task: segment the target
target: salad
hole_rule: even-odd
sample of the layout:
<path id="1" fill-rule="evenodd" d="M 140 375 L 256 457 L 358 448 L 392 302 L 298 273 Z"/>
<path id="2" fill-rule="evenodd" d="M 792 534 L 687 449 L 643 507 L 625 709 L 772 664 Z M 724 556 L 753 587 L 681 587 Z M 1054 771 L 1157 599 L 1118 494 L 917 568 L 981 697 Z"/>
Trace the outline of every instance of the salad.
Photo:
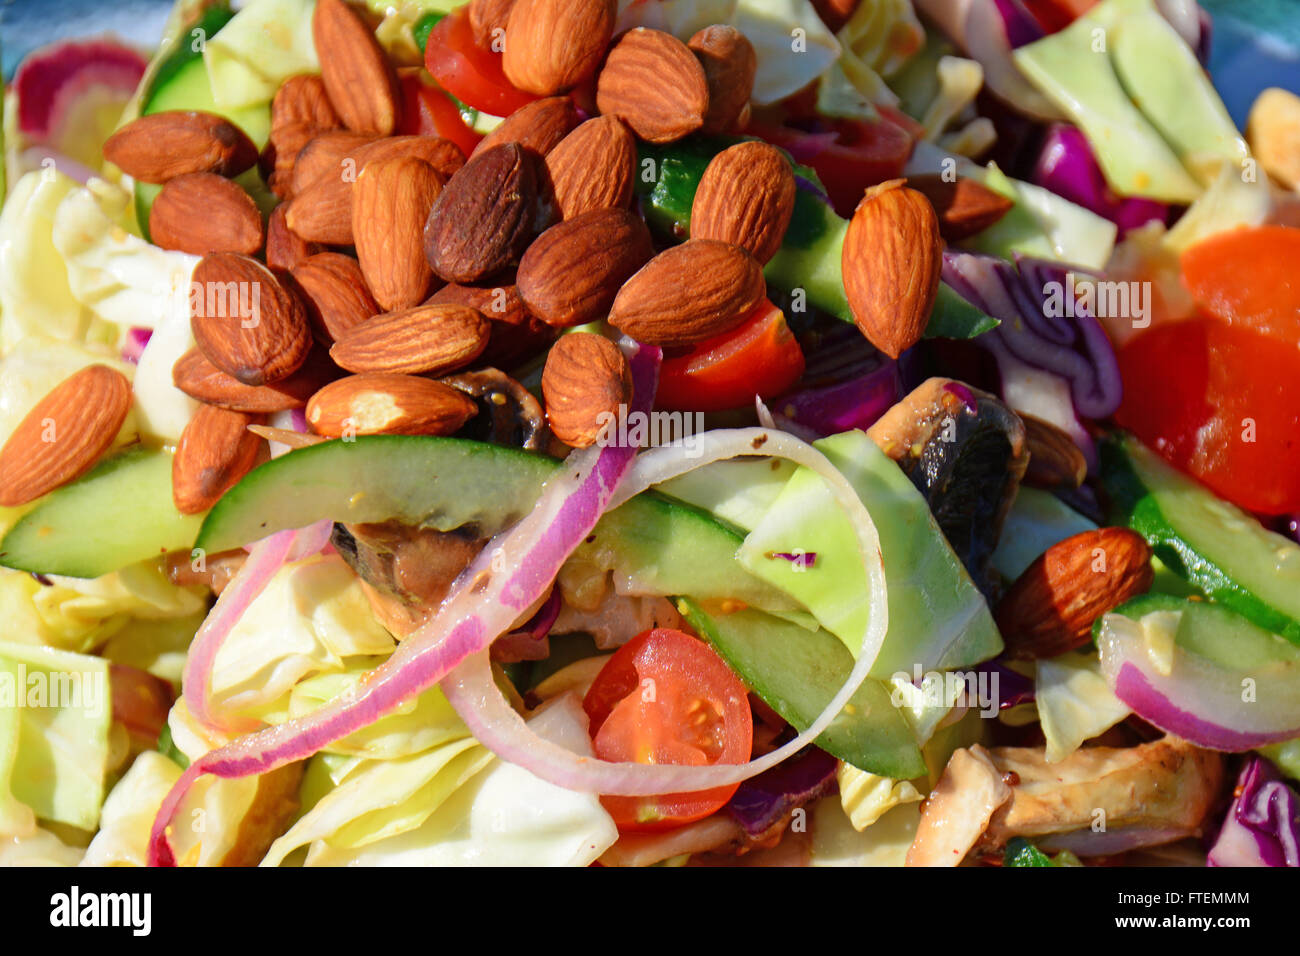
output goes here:
<path id="1" fill-rule="evenodd" d="M 110 36 L 60 43 L 27 55 L 6 90 L 0 254 L 0 862 L 9 865 L 329 865 L 1300 866 L 1300 147 L 1298 88 L 1264 90 L 1239 131 L 1206 70 L 1212 21 L 1192 0 L 373 0 L 177 0 L 158 48 L 142 52 Z"/>

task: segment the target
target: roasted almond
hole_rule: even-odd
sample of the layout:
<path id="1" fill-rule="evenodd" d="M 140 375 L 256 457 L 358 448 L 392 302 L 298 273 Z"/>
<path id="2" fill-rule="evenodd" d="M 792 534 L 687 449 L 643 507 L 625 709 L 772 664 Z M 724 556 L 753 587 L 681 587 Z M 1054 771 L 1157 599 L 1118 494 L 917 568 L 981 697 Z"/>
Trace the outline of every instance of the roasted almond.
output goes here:
<path id="1" fill-rule="evenodd" d="M 264 265 L 249 257 L 227 253 L 216 253 L 204 257 L 194 269 L 191 286 L 191 327 L 198 347 L 212 364 L 244 384 L 258 386 L 284 379 L 300 367 L 310 352 L 312 341 L 306 310 L 296 292 L 280 283 Z"/>
<path id="2" fill-rule="evenodd" d="M 428 296 L 433 274 L 423 249 L 423 230 L 434 202 L 441 191 L 444 180 L 434 168 L 422 160 L 403 157 L 370 162 L 360 175 L 353 191 L 352 217 L 354 241 L 362 272 L 375 299 L 385 311 L 393 311 L 416 306 Z"/>
<path id="3" fill-rule="evenodd" d="M 632 196 L 637 157 L 635 139 L 617 116 L 598 116 L 583 123 L 571 132 L 545 156 L 545 168 L 555 208 L 561 219 L 568 220 L 596 209 L 627 208 Z"/>
<path id="4" fill-rule="evenodd" d="M 159 192 L 150 210 L 149 227 L 151 241 L 162 248 L 201 256 L 211 252 L 228 252 L 254 255 L 263 246 L 263 224 L 261 214 L 251 196 L 235 182 L 211 173 L 189 173 L 170 179 Z"/>
<path id="5" fill-rule="evenodd" d="M 843 284 L 856 324 L 870 342 L 893 359 L 920 340 L 933 308 L 940 278 L 943 245 L 935 211 L 923 194 L 903 186 L 903 180 L 892 180 L 868 189 L 849 223 L 841 255 Z"/>
<path id="6" fill-rule="evenodd" d="M 296 372 L 282 380 L 262 386 L 245 385 L 219 369 L 206 359 L 198 348 L 192 348 L 180 357 L 174 365 L 172 372 L 173 384 L 184 393 L 201 402 L 235 411 L 254 413 L 272 413 L 304 406 L 311 395 L 341 373 L 333 363 L 323 349 L 315 349 Z"/>
<path id="7" fill-rule="evenodd" d="M 688 46 L 700 62 L 706 78 L 709 105 L 704 120 L 703 131 L 709 133 L 721 133 L 734 131 L 743 127 L 743 119 L 750 100 L 757 65 L 755 51 L 746 37 L 733 26 L 713 25 L 700 30 L 688 42 Z"/>
<path id="8" fill-rule="evenodd" d="M 1152 550 L 1141 536 L 1128 528 L 1108 527 L 1077 534 L 1049 548 L 1025 570 L 999 602 L 994 616 L 1005 641 L 1007 657 L 1025 660 L 1055 656 L 1089 643 L 1093 623 L 1098 617 L 1150 588 L 1153 579 Z"/>
<path id="9" fill-rule="evenodd" d="M 588 447 L 596 443 L 609 423 L 632 402 L 633 382 L 628 361 L 619 347 L 603 336 L 594 333 L 576 332 L 561 337 L 551 348 L 547 356 L 541 383 L 548 423 L 555 437 L 572 447 Z"/>
<path id="10" fill-rule="evenodd" d="M 167 111 L 138 117 L 108 138 L 103 147 L 104 157 L 136 180 L 160 184 L 185 173 L 206 172 L 233 177 L 251 168 L 259 160 L 257 147 L 242 130 L 225 118 L 209 113 L 194 111 Z"/>
<path id="11" fill-rule="evenodd" d="M 183 431 L 173 459 L 172 481 L 173 499 L 177 509 L 184 514 L 200 513 L 212 507 L 223 494 L 253 468 L 265 443 L 261 438 L 247 430 L 247 425 L 264 423 L 262 417 L 202 404 Z"/>
<path id="12" fill-rule="evenodd" d="M 452 435 L 479 411 L 473 400 L 459 390 L 429 379 L 411 375 L 372 373 L 348 376 L 330 384 L 312 397 L 307 407 L 306 417 L 309 427 L 318 434 L 334 438 L 368 434 L 430 435 Z"/>
<path id="13" fill-rule="evenodd" d="M 568 97 L 548 97 L 528 104 L 515 111 L 485 137 L 476 147 L 472 156 L 507 142 L 514 142 L 544 157 L 571 131 L 578 125 L 579 118 L 572 100 Z"/>
<path id="14" fill-rule="evenodd" d="M 716 240 L 693 239 L 660 253 L 624 284 L 613 303 L 608 320 L 610 324 L 643 343 L 665 346 L 686 346 L 733 328 L 764 298 L 766 288 L 761 265 L 743 248 Z"/>
<path id="15" fill-rule="evenodd" d="M 543 232 L 526 251 L 520 263 L 517 279 L 520 293 L 530 312 L 551 326 L 566 328 L 605 318 L 619 290 L 654 254 L 652 239 L 644 222 L 630 211 L 619 209 L 603 209 L 586 213 L 558 224 Z"/>
<path id="16" fill-rule="evenodd" d="M 509 16 L 516 0 L 472 0 L 468 5 L 468 17 L 474 41 L 479 47 L 499 53 L 504 51 L 504 38 Z"/>
<path id="17" fill-rule="evenodd" d="M 323 252 L 303 260 L 291 272 L 302 293 L 317 342 L 332 343 L 350 329 L 383 311 L 370 291 L 359 263 L 349 256 L 333 252 Z"/>
<path id="18" fill-rule="evenodd" d="M 997 223 L 1015 205 L 1011 200 L 973 180 L 961 176 L 949 182 L 940 173 L 908 177 L 907 184 L 925 196 L 934 208 L 939 220 L 940 233 L 947 242 L 957 242 L 972 236 Z"/>
<path id="19" fill-rule="evenodd" d="M 273 130 L 297 123 L 319 131 L 338 129 L 345 125 L 330 101 L 323 78 L 315 74 L 299 74 L 288 78 L 281 84 L 272 101 L 271 113 Z"/>
<path id="20" fill-rule="evenodd" d="M 274 194 L 281 199 L 291 198 L 293 172 L 298 157 L 308 144 L 319 135 L 320 131 L 303 123 L 295 122 L 272 129 L 269 140 L 260 157 L 259 170 L 263 180 Z"/>
<path id="21" fill-rule="evenodd" d="M 349 330 L 337 340 L 330 353 L 336 363 L 347 370 L 358 373 L 373 372 L 418 374 L 449 372 L 467 365 L 480 355 L 489 340 L 489 322 L 478 310 L 458 305 L 426 305 L 378 316 Z"/>
<path id="22" fill-rule="evenodd" d="M 1087 463 L 1083 454 L 1070 435 L 1052 423 L 1021 412 L 1019 416 L 1025 425 L 1026 443 L 1030 456 L 1024 479 L 1025 483 L 1040 488 L 1078 488 L 1086 475 Z"/>
<path id="23" fill-rule="evenodd" d="M 274 208 L 268 218 L 266 230 L 266 263 L 272 271 L 289 271 L 300 262 L 322 251 L 322 244 L 305 241 L 290 230 L 286 221 L 287 205 L 282 203 Z"/>
<path id="24" fill-rule="evenodd" d="M 792 168 L 780 151 L 767 143 L 751 141 L 737 144 L 718 153 L 707 166 L 695 193 L 691 212 L 690 233 L 693 238 L 716 239 L 744 247 L 762 264 L 766 264 L 779 250 L 793 212 L 796 188 Z"/>
<path id="25" fill-rule="evenodd" d="M 89 365 L 65 379 L 43 398 L 21 421 L 0 450 L 0 506 L 13 507 L 25 504 L 73 480 L 89 470 L 114 441 L 130 410 L 132 399 L 131 385 L 121 373 L 104 365 Z"/>
<path id="26" fill-rule="evenodd" d="M 327 176 L 339 179 L 355 179 L 357 150 L 379 140 L 371 135 L 337 130 L 317 134 L 307 143 L 298 155 L 292 173 L 292 193 L 299 193 L 317 181 Z M 353 162 L 345 164 L 350 157 Z"/>
<path id="27" fill-rule="evenodd" d="M 596 99 L 600 113 L 619 117 L 643 140 L 656 143 L 672 142 L 701 128 L 709 107 L 709 93 L 704 69 L 688 47 L 670 34 L 642 27 L 627 31 L 612 47 L 598 77 Z"/>
<path id="28" fill-rule="evenodd" d="M 516 88 L 542 96 L 548 96 L 570 89 L 594 72 L 612 36 L 617 10 L 616 0 L 516 0 L 510 11 L 506 27 L 502 65 L 506 76 Z"/>
<path id="29" fill-rule="evenodd" d="M 475 285 L 447 284 L 428 299 L 428 304 L 461 304 L 477 309 L 491 322 L 488 344 L 475 363 L 502 368 L 513 368 L 540 352 L 555 338 L 555 331 L 529 312 L 520 294 L 513 275 L 502 273 L 497 282 Z"/>
<path id="30" fill-rule="evenodd" d="M 515 262 L 533 236 L 538 209 L 537 161 L 534 155 L 516 143 L 507 143 L 475 156 L 453 175 L 434 204 L 424 231 L 426 256 L 435 273 L 449 282 L 473 283 Z"/>
<path id="31" fill-rule="evenodd" d="M 392 133 L 397 123 L 401 107 L 401 92 L 395 71 L 368 24 L 342 0 L 317 0 L 312 23 L 312 33 L 321 68 L 321 76 L 330 102 L 346 126 L 353 131 L 386 136 Z"/>

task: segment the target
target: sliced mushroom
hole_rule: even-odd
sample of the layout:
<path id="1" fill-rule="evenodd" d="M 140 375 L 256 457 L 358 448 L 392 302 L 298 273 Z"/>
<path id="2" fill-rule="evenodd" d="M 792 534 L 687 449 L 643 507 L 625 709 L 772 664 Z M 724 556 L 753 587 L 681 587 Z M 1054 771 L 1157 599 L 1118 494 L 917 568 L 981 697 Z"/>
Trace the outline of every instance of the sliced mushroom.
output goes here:
<path id="1" fill-rule="evenodd" d="M 968 749 L 959 749 L 954 752 L 937 784 L 925 801 L 915 837 L 906 859 L 906 866 L 950 867 L 959 865 L 981 838 L 995 813 L 1013 797 L 1012 791 L 987 751 L 977 743 Z"/>
<path id="2" fill-rule="evenodd" d="M 458 432 L 458 436 L 490 443 L 544 452 L 550 448 L 551 436 L 545 422 L 545 414 L 539 401 L 519 383 L 494 367 L 443 377 L 441 381 L 466 393 L 479 404 L 480 412 Z"/>

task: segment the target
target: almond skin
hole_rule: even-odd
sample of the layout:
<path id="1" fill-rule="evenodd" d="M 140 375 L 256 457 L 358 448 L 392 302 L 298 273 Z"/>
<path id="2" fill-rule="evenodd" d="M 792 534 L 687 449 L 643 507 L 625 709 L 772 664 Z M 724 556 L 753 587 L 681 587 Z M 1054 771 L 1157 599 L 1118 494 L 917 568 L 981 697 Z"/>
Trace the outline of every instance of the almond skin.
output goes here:
<path id="1" fill-rule="evenodd" d="M 251 196 L 235 182 L 210 173 L 189 173 L 169 180 L 158 194 L 150 210 L 149 227 L 151 242 L 163 248 L 201 256 L 211 252 L 227 252 L 253 255 L 262 248 L 264 236 L 261 214 Z"/>
<path id="2" fill-rule="evenodd" d="M 518 272 L 519 291 L 530 312 L 553 327 L 566 328 L 605 318 L 624 282 L 648 262 L 654 253 L 650 232 L 641 218 L 626 210 L 606 209 L 589 212 L 551 227 L 535 240 L 521 260 Z"/>
<path id="3" fill-rule="evenodd" d="M 578 125 L 579 119 L 576 108 L 569 97 L 548 97 L 523 106 L 512 114 L 480 141 L 471 156 L 475 156 L 498 145 L 509 142 L 515 142 L 544 157 L 571 131 Z"/>
<path id="4" fill-rule="evenodd" d="M 198 348 L 188 350 L 174 365 L 172 372 L 173 384 L 184 393 L 205 404 L 247 413 L 272 413 L 304 406 L 311 395 L 341 373 L 322 349 L 315 349 L 298 371 L 284 379 L 264 386 L 244 385 L 209 362 Z"/>
<path id="5" fill-rule="evenodd" d="M 761 265 L 741 247 L 711 239 L 693 239 L 660 253 L 623 285 L 614 302 L 608 319 L 610 324 L 643 343 L 670 347 L 690 345 L 731 329 L 764 298 L 766 288 Z"/>
<path id="6" fill-rule="evenodd" d="M 632 196 L 637 157 L 635 139 L 620 119 L 612 116 L 598 116 L 583 123 L 571 132 L 545 156 L 545 170 L 554 207 L 561 220 L 572 219 L 584 213 L 600 209 L 627 208 Z"/>
<path id="7" fill-rule="evenodd" d="M 709 106 L 709 93 L 704 69 L 688 47 L 669 33 L 639 27 L 626 32 L 611 49 L 598 78 L 596 100 L 600 113 L 619 117 L 643 140 L 656 143 L 673 142 L 701 128 Z"/>
<path id="8" fill-rule="evenodd" d="M 302 365 L 311 349 L 312 339 L 305 308 L 295 291 L 280 283 L 264 265 L 249 257 L 227 253 L 214 253 L 203 258 L 194 270 L 191 287 L 191 327 L 198 347 L 210 362 L 245 385 L 259 386 L 286 378 Z"/>
<path id="9" fill-rule="evenodd" d="M 502 65 L 506 76 L 516 88 L 542 96 L 549 96 L 572 88 L 594 72 L 612 36 L 617 10 L 615 0 L 516 0 L 507 19 Z"/>
<path id="10" fill-rule="evenodd" d="M 207 172 L 232 178 L 251 168 L 258 160 L 257 147 L 244 132 L 228 120 L 210 113 L 194 111 L 166 111 L 137 118 L 109 137 L 103 148 L 104 157 L 136 180 L 159 184 L 186 173 Z"/>
<path id="11" fill-rule="evenodd" d="M 263 180 L 274 194 L 281 200 L 291 198 L 293 173 L 298 157 L 307 145 L 318 135 L 320 131 L 303 123 L 295 122 L 273 129 L 259 160 L 259 170 Z"/>
<path id="12" fill-rule="evenodd" d="M 737 144 L 722 151 L 711 160 L 699 182 L 692 206 L 690 232 L 692 237 L 720 240 L 744 247 L 762 264 L 766 264 L 779 250 L 793 212 L 796 189 L 793 170 L 779 150 L 766 143 L 752 141 Z"/>
<path id="13" fill-rule="evenodd" d="M 264 423 L 262 417 L 205 405 L 200 407 L 182 433 L 173 460 L 173 499 L 177 509 L 183 514 L 196 514 L 210 509 L 223 494 L 253 468 L 264 445 L 264 440 L 247 430 L 247 425 Z"/>
<path id="14" fill-rule="evenodd" d="M 713 25 L 700 30 L 688 42 L 688 46 L 698 59 L 704 71 L 708 90 L 709 103 L 702 130 L 707 133 L 726 133 L 742 128 L 752 89 L 757 66 L 755 50 L 746 37 L 732 26 Z"/>
<path id="15" fill-rule="evenodd" d="M 387 136 L 393 132 L 401 110 L 401 91 L 396 74 L 370 28 L 343 0 L 318 0 L 313 16 L 312 33 L 321 66 L 321 77 L 330 101 L 347 128 L 356 132 Z"/>
<path id="16" fill-rule="evenodd" d="M 330 384 L 313 396 L 307 406 L 306 420 L 315 433 L 333 438 L 362 434 L 452 435 L 478 412 L 477 405 L 461 391 L 430 379 L 409 375 L 373 373 L 348 376 Z"/>
<path id="17" fill-rule="evenodd" d="M 938 173 L 907 178 L 908 185 L 924 195 L 931 203 L 938 217 L 941 236 L 948 242 L 956 242 L 969 238 L 998 222 L 1015 205 L 1011 200 L 968 178 L 958 178 L 951 182 L 947 181 Z"/>
<path id="18" fill-rule="evenodd" d="M 318 134 L 303 147 L 295 162 L 292 175 L 292 193 L 298 194 L 318 180 L 328 175 L 337 178 L 343 178 L 344 160 L 352 156 L 355 173 L 355 153 L 363 147 L 379 140 L 376 136 L 336 130 Z"/>
<path id="19" fill-rule="evenodd" d="M 894 180 L 869 188 L 850 221 L 843 246 L 841 260 L 844 288 L 856 323 L 867 339 L 884 353 L 894 359 L 920 339 L 931 314 L 940 278 L 943 245 L 936 213 L 925 196 L 902 185 L 903 180 Z"/>
<path id="20" fill-rule="evenodd" d="M 325 343 L 332 343 L 351 328 L 384 311 L 371 293 L 358 261 L 341 253 L 323 252 L 301 261 L 291 272 L 300 289 L 309 315 L 316 340 Z"/>
<path id="21" fill-rule="evenodd" d="M 376 317 L 349 330 L 331 348 L 331 358 L 343 368 L 356 373 L 376 372 L 416 374 L 449 372 L 466 366 L 481 354 L 488 341 L 490 331 L 487 319 L 477 310 L 462 305 L 425 305 Z"/>
<path id="22" fill-rule="evenodd" d="M 343 127 L 343 121 L 331 103 L 322 76 L 314 74 L 301 74 L 290 77 L 281 84 L 272 101 L 272 130 L 293 123 L 300 123 L 320 131 L 337 129 Z"/>
<path id="23" fill-rule="evenodd" d="M 446 281 L 465 283 L 477 282 L 517 260 L 532 237 L 537 219 L 538 165 L 534 155 L 516 143 L 505 143 L 475 156 L 449 180 L 432 208 L 424 232 L 426 256 L 434 271 Z"/>
<path id="24" fill-rule="evenodd" d="M 552 433 L 562 442 L 576 448 L 588 447 L 596 443 L 609 420 L 606 416 L 616 416 L 632 402 L 633 383 L 629 365 L 622 351 L 612 342 L 599 334 L 576 332 L 561 337 L 548 353 L 541 382 L 547 417 Z"/>
<path id="25" fill-rule="evenodd" d="M 479 285 L 448 284 L 430 297 L 427 304 L 461 304 L 477 309 L 490 320 L 490 330 L 488 344 L 478 358 L 476 364 L 506 368 L 513 368 L 545 349 L 555 337 L 555 331 L 528 311 L 512 275 L 505 273 L 500 276 L 498 282 Z"/>
<path id="26" fill-rule="evenodd" d="M 84 474 L 112 444 L 130 411 L 132 400 L 131 384 L 121 373 L 104 365 L 95 364 L 74 373 L 49 392 L 22 420 L 0 450 L 0 507 L 14 507 L 28 503 Z"/>
<path id="27" fill-rule="evenodd" d="M 423 229 L 434 202 L 442 189 L 443 179 L 432 166 L 419 159 L 404 157 L 370 162 L 359 176 L 353 192 L 352 216 L 354 241 L 361 270 L 375 299 L 386 312 L 413 307 L 426 299 L 434 276 L 423 250 Z"/>
<path id="28" fill-rule="evenodd" d="M 266 229 L 266 263 L 272 271 L 289 271 L 299 263 L 313 255 L 323 251 L 323 246 L 318 243 L 307 242 L 299 237 L 289 229 L 286 221 L 287 205 L 282 203 L 274 208 L 268 218 Z"/>
<path id="29" fill-rule="evenodd" d="M 994 616 L 1005 642 L 1007 657 L 1024 660 L 1052 657 L 1089 643 L 1094 619 L 1149 589 L 1153 581 L 1152 550 L 1142 537 L 1128 528 L 1108 527 L 1080 533 L 1054 545 L 1030 565 L 999 602 Z"/>
<path id="30" fill-rule="evenodd" d="M 494 52 L 503 52 L 505 31 L 510 13 L 516 0 L 472 0 L 468 5 L 468 17 L 475 44 L 484 49 L 493 49 L 494 42 L 500 40 Z"/>

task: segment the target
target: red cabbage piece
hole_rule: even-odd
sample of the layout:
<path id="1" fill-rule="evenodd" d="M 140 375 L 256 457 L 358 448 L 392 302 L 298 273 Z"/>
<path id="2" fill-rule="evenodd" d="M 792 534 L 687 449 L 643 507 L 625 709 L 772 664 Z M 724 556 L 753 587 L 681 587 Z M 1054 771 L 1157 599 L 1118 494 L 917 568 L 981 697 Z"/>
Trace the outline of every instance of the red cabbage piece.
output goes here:
<path id="1" fill-rule="evenodd" d="M 1115 223 L 1121 237 L 1129 231 L 1152 221 L 1167 222 L 1170 210 L 1167 204 L 1139 197 L 1124 198 L 1116 195 L 1110 188 L 1086 138 L 1078 129 L 1067 124 L 1052 124 L 1045 136 L 1033 175 L 1033 182 Z"/>
<path id="2" fill-rule="evenodd" d="M 1300 795 L 1283 781 L 1272 762 L 1254 755 L 1243 769 L 1238 779 L 1233 800 L 1216 841 L 1208 856 L 1207 863 L 1212 866 L 1243 867 L 1247 866 L 1300 867 Z"/>
<path id="3" fill-rule="evenodd" d="M 793 810 L 830 793 L 835 788 L 838 760 L 815 746 L 809 746 L 782 763 L 742 783 L 725 807 L 726 812 L 741 825 L 748 835 L 756 837 L 768 830 Z"/>

